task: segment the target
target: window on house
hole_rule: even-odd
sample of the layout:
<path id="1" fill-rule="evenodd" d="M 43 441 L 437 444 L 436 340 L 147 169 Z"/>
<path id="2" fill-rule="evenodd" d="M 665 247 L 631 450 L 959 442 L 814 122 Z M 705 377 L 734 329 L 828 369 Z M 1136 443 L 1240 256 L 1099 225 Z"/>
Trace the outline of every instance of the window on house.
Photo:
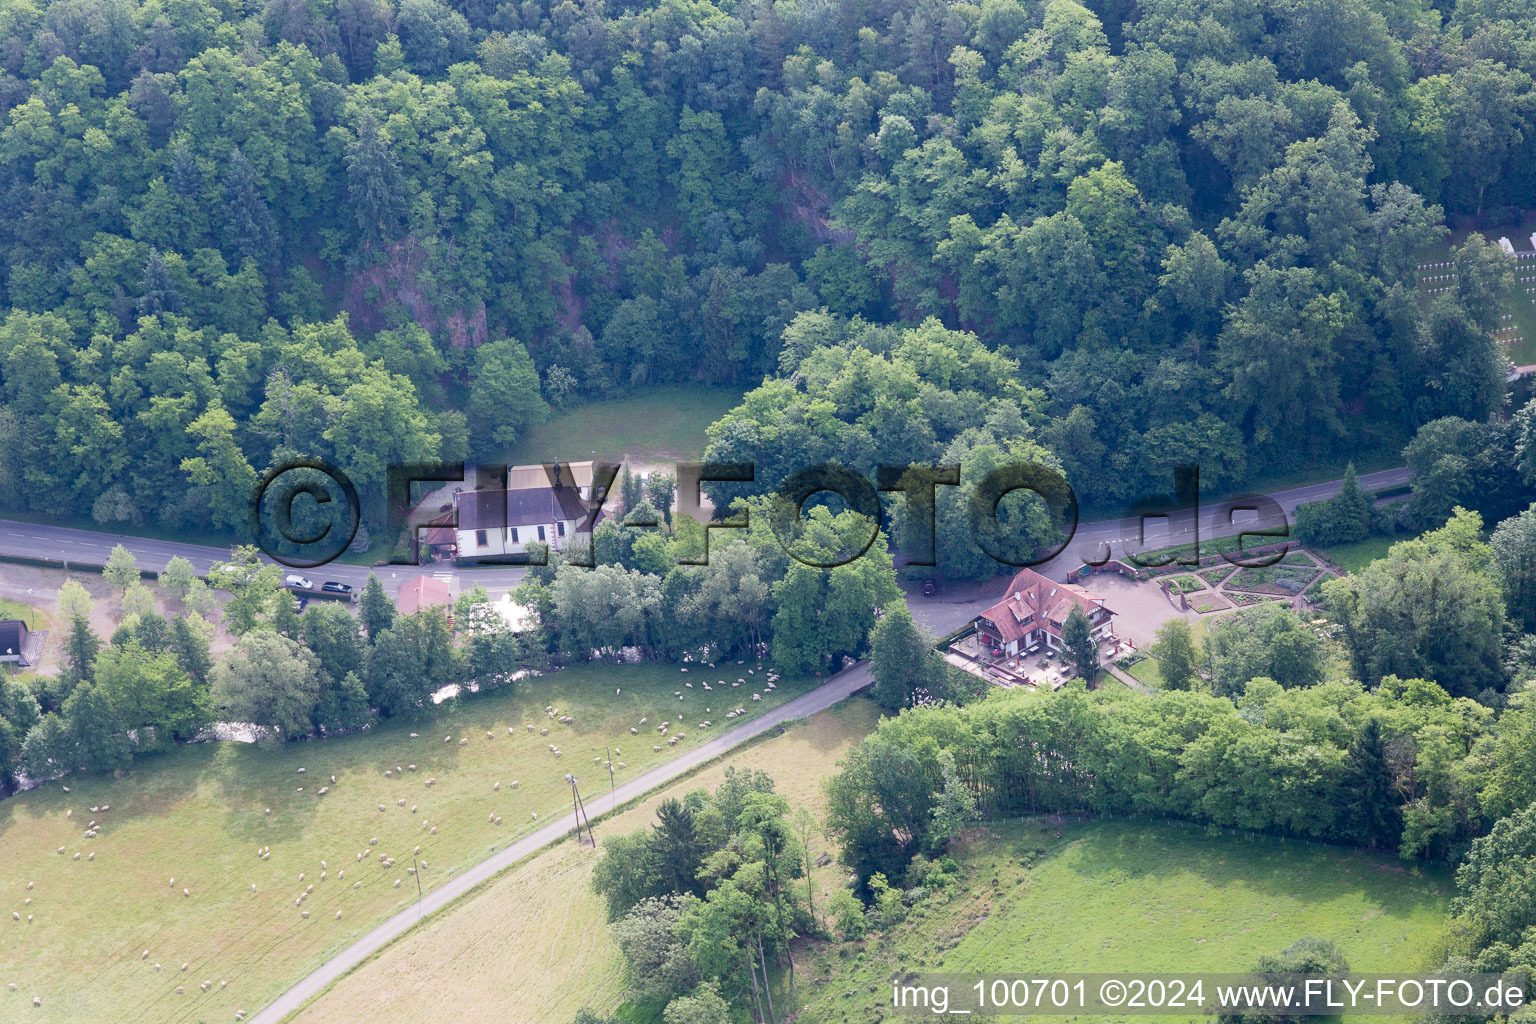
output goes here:
<path id="1" fill-rule="evenodd" d="M 515 526 L 511 530 L 511 539 L 513 543 L 519 543 L 519 539 L 518 530 Z"/>
<path id="2" fill-rule="evenodd" d="M 556 524 L 557 534 L 558 537 L 563 537 L 566 535 L 565 522 L 559 522 Z"/>
<path id="3" fill-rule="evenodd" d="M 477 530 L 475 535 L 477 547 L 481 547 L 482 548 L 488 546 L 487 532 L 484 530 Z"/>
<path id="4" fill-rule="evenodd" d="M 544 525 L 539 525 L 537 529 L 538 531 L 538 538 L 541 542 L 546 540 L 546 529 Z"/>

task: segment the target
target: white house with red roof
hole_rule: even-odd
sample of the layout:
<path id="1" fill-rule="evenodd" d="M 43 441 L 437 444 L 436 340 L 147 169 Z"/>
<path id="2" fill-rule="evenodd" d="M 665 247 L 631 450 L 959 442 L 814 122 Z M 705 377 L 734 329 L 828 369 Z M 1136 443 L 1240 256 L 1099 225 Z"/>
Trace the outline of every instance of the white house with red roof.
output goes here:
<path id="1" fill-rule="evenodd" d="M 1059 650 L 1062 645 L 1062 629 L 1074 606 L 1080 608 L 1088 618 L 1093 638 L 1101 643 L 1113 636 L 1111 621 L 1114 614 L 1100 599 L 1075 585 L 1053 581 L 1030 568 L 1024 568 L 1013 577 L 1002 600 L 979 615 L 974 621 L 977 638 L 982 644 L 1006 657 L 1029 652 L 1043 646 L 1051 650 Z"/>

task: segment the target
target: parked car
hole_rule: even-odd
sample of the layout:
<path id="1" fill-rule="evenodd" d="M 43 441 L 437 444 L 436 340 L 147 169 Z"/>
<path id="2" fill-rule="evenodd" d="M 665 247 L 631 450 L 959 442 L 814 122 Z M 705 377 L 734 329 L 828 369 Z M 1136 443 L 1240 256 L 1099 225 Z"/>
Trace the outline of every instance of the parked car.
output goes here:
<path id="1" fill-rule="evenodd" d="M 352 594 L 354 587 L 337 581 L 327 581 L 322 584 L 321 589 L 326 592 L 341 594 Z"/>
<path id="2" fill-rule="evenodd" d="M 288 574 L 285 578 L 285 585 L 292 588 L 309 590 L 314 588 L 313 582 L 305 576 L 298 574 Z"/>
<path id="3" fill-rule="evenodd" d="M 306 609 L 309 599 L 305 596 L 296 596 L 294 598 L 294 604 L 296 612 L 302 613 Z"/>
<path id="4" fill-rule="evenodd" d="M 932 579 L 925 579 L 922 585 L 922 594 L 929 597 L 934 596 L 936 592 L 936 582 Z"/>

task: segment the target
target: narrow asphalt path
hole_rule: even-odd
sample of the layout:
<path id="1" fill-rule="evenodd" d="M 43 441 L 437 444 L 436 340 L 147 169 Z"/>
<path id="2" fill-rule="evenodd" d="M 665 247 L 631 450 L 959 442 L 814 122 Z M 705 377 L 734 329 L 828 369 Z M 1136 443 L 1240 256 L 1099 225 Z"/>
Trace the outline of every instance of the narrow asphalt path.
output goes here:
<path id="1" fill-rule="evenodd" d="M 386 920 L 294 986 L 251 1019 L 251 1024 L 277 1024 L 329 985 L 413 926 L 426 915 L 437 911 L 520 860 L 571 833 L 575 827 L 575 814 L 568 814 L 484 860 L 425 895 L 419 904 Z M 786 721 L 810 716 L 835 704 L 873 683 L 867 663 L 860 663 L 836 675 L 821 686 L 740 727 L 727 731 L 672 761 L 621 785 L 611 797 L 599 797 L 588 802 L 588 813 L 602 813 L 657 788 Z"/>

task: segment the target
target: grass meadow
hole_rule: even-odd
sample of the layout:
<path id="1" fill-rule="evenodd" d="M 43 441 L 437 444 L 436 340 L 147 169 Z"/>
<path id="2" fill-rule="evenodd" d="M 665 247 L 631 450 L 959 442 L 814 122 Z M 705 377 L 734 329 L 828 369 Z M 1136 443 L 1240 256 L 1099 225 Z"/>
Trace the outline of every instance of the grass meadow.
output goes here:
<path id="1" fill-rule="evenodd" d="M 704 452 L 707 428 L 741 401 L 741 390 L 704 387 L 662 387 L 636 390 L 631 396 L 581 406 L 527 430 L 506 455 L 509 465 L 537 464 L 558 458 L 564 461 L 583 461 L 595 457 L 616 458 L 627 456 L 636 463 L 696 459 Z"/>
<path id="2" fill-rule="evenodd" d="M 519 1024 L 567 1024 L 583 1004 L 608 1014 L 624 1000 L 621 962 L 607 930 L 604 907 L 589 885 L 592 865 L 602 853 L 567 840 L 541 852 L 465 898 L 452 911 L 434 916 L 315 999 L 293 1019 L 296 1024 L 432 1024 L 439 1021 L 515 1021 Z M 699 788 L 714 790 L 728 766 L 762 769 L 774 777 L 777 792 L 821 815 L 821 780 L 834 772 L 837 760 L 876 726 L 880 709 L 860 696 L 762 737 L 596 825 L 597 840 L 651 825 L 658 802 Z M 813 873 L 821 907 L 830 889 L 843 885 L 844 870 L 830 865 Z M 649 1008 L 624 1007 L 624 1017 L 645 1023 L 656 1019 Z M 835 852 L 821 835 L 814 837 L 812 853 Z"/>
<path id="3" fill-rule="evenodd" d="M 579 776 L 590 811 L 600 810 L 608 772 L 592 762 L 612 746 L 622 782 L 725 729 L 728 706 L 749 709 L 736 725 L 811 688 L 816 681 L 785 679 L 759 702 L 750 700 L 765 675 L 731 663 L 716 675 L 747 678 L 749 685 L 710 693 L 682 686 L 709 677 L 657 665 L 572 667 L 502 691 L 463 699 L 423 722 L 389 721 L 357 735 L 268 747 L 232 743 L 192 744 L 140 762 L 120 776 L 71 777 L 0 802 L 0 930 L 0 1020 L 58 1021 L 170 1022 L 232 1020 L 238 1008 L 253 1012 L 333 953 L 415 898 L 415 878 L 406 872 L 418 844 L 427 889 L 530 831 L 570 805 L 566 771 Z M 653 730 L 664 719 L 687 737 L 671 748 Z M 575 721 L 562 725 L 546 716 L 546 704 Z M 96 838 L 82 838 L 92 820 L 100 825 Z M 707 717 L 718 723 L 712 731 L 695 729 Z M 301 908 L 294 901 L 313 885 Z"/>
<path id="4" fill-rule="evenodd" d="M 1047 974 L 1081 972 L 1240 972 L 1252 969 L 1257 958 L 1307 935 L 1335 940 L 1356 972 L 1406 971 L 1428 966 L 1444 927 L 1451 889 L 1450 871 L 1402 864 L 1394 858 L 1317 844 L 1238 834 L 1211 834 L 1197 827 L 1145 821 L 1080 822 L 1033 819 L 980 828 L 956 853 L 965 877 L 895 928 L 854 943 L 822 945 L 801 967 L 814 994 L 797 1020 L 801 1024 L 856 1024 L 899 1019 L 891 1009 L 891 979 L 908 972 Z M 995 1016 L 988 1020 L 1015 1021 L 1025 1017 Z M 1126 1017 L 1135 1021 L 1183 1018 Z"/>

